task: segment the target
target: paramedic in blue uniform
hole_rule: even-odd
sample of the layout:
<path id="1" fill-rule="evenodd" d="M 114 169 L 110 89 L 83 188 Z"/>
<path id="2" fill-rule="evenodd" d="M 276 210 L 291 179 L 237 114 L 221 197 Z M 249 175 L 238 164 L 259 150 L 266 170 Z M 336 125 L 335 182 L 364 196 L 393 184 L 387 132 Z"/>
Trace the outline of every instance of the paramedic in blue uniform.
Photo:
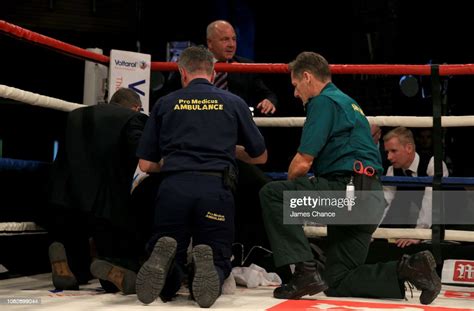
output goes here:
<path id="1" fill-rule="evenodd" d="M 192 237 L 194 276 L 190 288 L 195 299 L 201 307 L 210 307 L 219 296 L 222 283 L 231 271 L 231 246 L 234 240 L 234 201 L 232 191 L 236 177 L 236 158 L 252 164 L 262 164 L 266 162 L 267 154 L 264 140 L 253 120 L 246 103 L 239 97 L 216 87 L 212 83 L 215 75 L 213 54 L 201 47 L 190 47 L 183 51 L 178 63 L 183 88 L 160 99 L 154 107 L 147 123 L 137 152 L 140 168 L 146 172 L 160 172 L 165 176 L 159 188 L 155 209 L 154 234 L 149 244 L 153 249 L 149 259 L 142 267 L 137 277 L 137 296 L 142 303 L 152 303 L 159 295 L 163 300 L 172 298 L 180 287 L 183 268 L 186 263 L 188 245 Z"/>

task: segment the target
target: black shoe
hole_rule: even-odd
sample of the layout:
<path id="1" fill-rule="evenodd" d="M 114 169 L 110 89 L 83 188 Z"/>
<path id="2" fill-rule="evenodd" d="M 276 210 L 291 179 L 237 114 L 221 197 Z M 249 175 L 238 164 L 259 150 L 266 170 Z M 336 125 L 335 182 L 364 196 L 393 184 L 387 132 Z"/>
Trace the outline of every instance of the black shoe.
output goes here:
<path id="1" fill-rule="evenodd" d="M 110 282 L 121 291 L 126 295 L 135 294 L 136 273 L 133 271 L 115 265 L 107 261 L 103 260 L 96 260 L 92 262 L 90 267 L 90 271 L 93 276 L 101 280 L 105 280 Z M 107 285 L 105 289 L 107 292 Z"/>
<path id="2" fill-rule="evenodd" d="M 99 282 L 103 290 L 107 293 L 116 293 L 120 292 L 120 289 L 111 282 L 106 280 L 100 279 L 99 278 Z"/>
<path id="3" fill-rule="evenodd" d="M 303 263 L 297 263 L 296 266 L 295 271 L 290 282 L 279 287 L 274 290 L 273 295 L 275 298 L 282 299 L 298 299 L 306 295 L 314 295 L 321 292 L 326 290 L 328 287 L 324 280 L 321 277 L 314 262 L 305 262 Z"/>
<path id="4" fill-rule="evenodd" d="M 400 280 L 407 281 L 412 284 L 418 289 L 422 291 L 420 298 L 420 303 L 427 305 L 434 301 L 440 292 L 441 288 L 441 281 L 435 270 L 436 263 L 434 258 L 430 251 L 424 251 L 411 255 L 403 255 L 398 266 L 398 273 Z"/>
<path id="5" fill-rule="evenodd" d="M 165 284 L 166 278 L 176 253 L 177 245 L 177 241 L 170 237 L 161 237 L 154 246 L 154 249 L 148 260 L 143 264 L 138 273 L 136 281 L 136 291 L 138 299 L 143 303 L 148 304 L 156 300 L 159 296 Z"/>
<path id="6" fill-rule="evenodd" d="M 212 247 L 202 244 L 194 247 L 192 253 L 194 268 L 194 277 L 192 283 L 192 295 L 201 308 L 208 308 L 214 304 L 214 303 L 220 295 L 221 291 L 221 286 L 218 274 L 214 265 L 213 254 Z"/>
<path id="7" fill-rule="evenodd" d="M 73 273 L 71 271 L 68 264 L 65 249 L 62 243 L 54 242 L 49 247 L 49 259 L 51 264 L 52 270 L 52 278 L 53 284 L 57 290 L 78 290 L 79 288 L 77 280 Z"/>

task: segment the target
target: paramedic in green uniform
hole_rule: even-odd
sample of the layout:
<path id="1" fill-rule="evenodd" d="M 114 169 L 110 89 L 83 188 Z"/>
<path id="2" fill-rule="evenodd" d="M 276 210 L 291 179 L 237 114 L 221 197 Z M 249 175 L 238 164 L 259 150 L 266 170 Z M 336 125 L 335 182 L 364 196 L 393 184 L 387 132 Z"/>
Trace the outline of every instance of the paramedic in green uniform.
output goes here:
<path id="1" fill-rule="evenodd" d="M 440 279 L 435 270 L 435 260 L 429 251 L 420 252 L 411 256 L 405 255 L 398 261 L 366 265 L 365 262 L 372 235 L 377 226 L 377 221 L 364 224 L 354 224 L 328 225 L 327 231 L 328 247 L 326 251 L 326 265 L 323 272 L 318 271 L 310 246 L 301 225 L 289 225 L 283 223 L 283 191 L 310 190 L 346 191 L 347 184 L 353 178 L 356 190 L 367 190 L 366 202 L 372 216 L 380 221 L 385 205 L 381 183 L 377 175 L 382 172 L 380 154 L 371 137 L 369 124 L 362 110 L 354 100 L 342 92 L 332 83 L 329 65 L 321 55 L 313 52 L 302 52 L 289 66 L 291 73 L 291 81 L 295 89 L 294 95 L 302 100 L 307 114 L 299 147 L 289 167 L 287 181 L 275 181 L 268 184 L 261 190 L 260 195 L 265 226 L 273 252 L 276 267 L 295 264 L 295 272 L 289 282 L 274 290 L 273 297 L 283 299 L 298 299 L 305 295 L 313 295 L 323 291 L 329 296 L 380 298 L 405 298 L 404 282 L 408 281 L 422 291 L 420 298 L 421 303 L 429 304 L 438 296 L 441 286 Z M 355 161 L 360 161 L 363 167 L 372 167 L 375 171 L 375 175 L 355 173 L 353 167 Z M 308 178 L 307 173 L 311 171 L 315 174 L 315 178 Z"/>

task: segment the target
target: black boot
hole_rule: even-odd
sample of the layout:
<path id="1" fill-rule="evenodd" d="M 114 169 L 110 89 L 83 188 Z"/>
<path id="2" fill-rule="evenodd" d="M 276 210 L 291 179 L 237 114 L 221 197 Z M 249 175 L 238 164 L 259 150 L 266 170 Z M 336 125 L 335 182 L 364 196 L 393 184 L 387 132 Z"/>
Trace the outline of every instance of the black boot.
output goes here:
<path id="1" fill-rule="evenodd" d="M 208 308 L 214 304 L 217 299 L 221 294 L 221 285 L 218 273 L 214 264 L 212 248 L 207 245 L 201 244 L 195 246 L 192 251 L 192 255 L 194 267 L 194 275 L 191 287 L 192 287 L 192 295 L 201 308 Z"/>
<path id="2" fill-rule="evenodd" d="M 317 267 L 315 262 L 303 262 L 296 264 L 295 271 L 290 282 L 279 287 L 274 290 L 273 295 L 275 298 L 282 299 L 298 299 L 306 295 L 314 295 L 323 291 L 329 288 L 318 272 Z"/>
<path id="3" fill-rule="evenodd" d="M 136 277 L 136 291 L 138 300 L 145 304 L 149 304 L 155 301 L 160 295 L 162 290 L 165 285 L 168 274 L 176 254 L 177 246 L 176 240 L 170 237 L 161 237 L 155 245 L 153 251 L 147 261 L 141 267 Z"/>
<path id="4" fill-rule="evenodd" d="M 436 263 L 434 258 L 430 251 L 423 251 L 412 255 L 403 255 L 400 261 L 398 268 L 399 279 L 410 282 L 418 289 L 422 291 L 420 298 L 421 303 L 426 305 L 434 301 L 440 292 L 441 288 L 441 281 L 435 270 Z"/>

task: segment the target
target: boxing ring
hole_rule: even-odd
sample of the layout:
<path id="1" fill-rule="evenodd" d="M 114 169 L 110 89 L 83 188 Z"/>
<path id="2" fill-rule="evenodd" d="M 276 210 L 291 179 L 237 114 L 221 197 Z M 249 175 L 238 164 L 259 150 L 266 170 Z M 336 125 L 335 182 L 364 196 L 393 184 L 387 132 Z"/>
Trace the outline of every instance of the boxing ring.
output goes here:
<path id="1" fill-rule="evenodd" d="M 384 127 L 404 126 L 409 127 L 433 127 L 435 170 L 434 177 L 405 178 L 395 177 L 382 177 L 383 184 L 398 184 L 409 183 L 421 186 L 433 186 L 434 193 L 450 185 L 474 185 L 474 177 L 442 177 L 443 137 L 442 132 L 445 127 L 474 127 L 474 116 L 442 116 L 442 96 L 440 90 L 440 76 L 474 75 L 474 64 L 461 64 L 457 65 L 331 65 L 331 70 L 334 75 L 360 74 L 369 75 L 408 75 L 431 76 L 432 90 L 433 117 L 395 116 L 368 116 L 369 122 Z M 248 301 L 241 297 L 245 309 L 264 309 L 278 310 L 303 308 L 320 309 L 338 308 L 343 309 L 394 309 L 407 308 L 411 310 L 472 310 L 464 307 L 474 305 L 474 290 L 460 290 L 456 288 L 446 287 L 443 294 L 435 302 L 433 307 L 427 306 L 413 305 L 418 300 L 410 298 L 408 304 L 376 303 L 381 300 L 361 299 L 329 299 L 322 294 L 313 297 L 319 301 L 311 300 L 309 304 L 302 302 L 280 302 L 270 298 L 273 287 L 256 293 L 242 290 L 236 294 L 250 297 Z M 441 242 L 446 240 L 468 242 L 474 242 L 474 231 L 447 230 L 440 224 L 444 206 L 442 201 L 434 197 L 432 212 L 433 225 L 431 229 L 399 229 L 379 228 L 374 234 L 374 238 L 386 239 L 401 238 L 432 240 L 434 254 L 439 264 L 441 259 Z M 95 53 L 28 30 L 0 20 L 0 33 L 74 57 L 108 66 L 110 57 Z M 10 86 L 0 85 L 0 97 L 9 99 L 30 105 L 69 112 L 84 105 L 70 102 L 18 89 Z M 9 290 L 9 286 L 22 290 L 29 283 L 39 281 L 32 297 L 38 297 L 52 306 L 61 296 L 56 293 L 44 295 L 43 291 L 48 289 L 49 274 L 36 277 L 23 278 L 15 281 L 0 281 L 0 300 L 7 295 L 19 295 Z M 216 64 L 215 71 L 289 74 L 288 64 L 237 64 Z M 96 296 L 101 296 L 101 305 L 106 301 L 113 304 L 114 309 L 119 308 L 118 302 L 105 295 L 95 287 L 98 283 L 93 283 L 77 295 L 71 294 L 73 304 L 81 307 Z M 259 127 L 303 127 L 305 117 L 272 118 L 253 118 Z M 0 233 L 9 234 L 44 231 L 31 222 L 0 222 Z M 165 62 L 151 62 L 152 71 L 177 71 L 177 64 Z M 309 237 L 319 237 L 327 235 L 325 227 L 305 226 L 305 234 Z M 136 304 L 136 299 L 123 296 L 118 298 L 127 310 L 141 306 Z M 11 169 L 18 165 L 17 160 L 1 159 L 0 172 L 6 168 Z M 216 303 L 214 308 L 225 307 L 224 303 L 235 304 L 235 300 L 225 296 Z M 190 303 L 182 302 L 176 309 L 187 309 Z M 276 178 L 284 178 L 284 174 Z M 21 291 L 21 295 L 29 295 Z M 33 170 L 36 165 L 32 163 Z"/>

